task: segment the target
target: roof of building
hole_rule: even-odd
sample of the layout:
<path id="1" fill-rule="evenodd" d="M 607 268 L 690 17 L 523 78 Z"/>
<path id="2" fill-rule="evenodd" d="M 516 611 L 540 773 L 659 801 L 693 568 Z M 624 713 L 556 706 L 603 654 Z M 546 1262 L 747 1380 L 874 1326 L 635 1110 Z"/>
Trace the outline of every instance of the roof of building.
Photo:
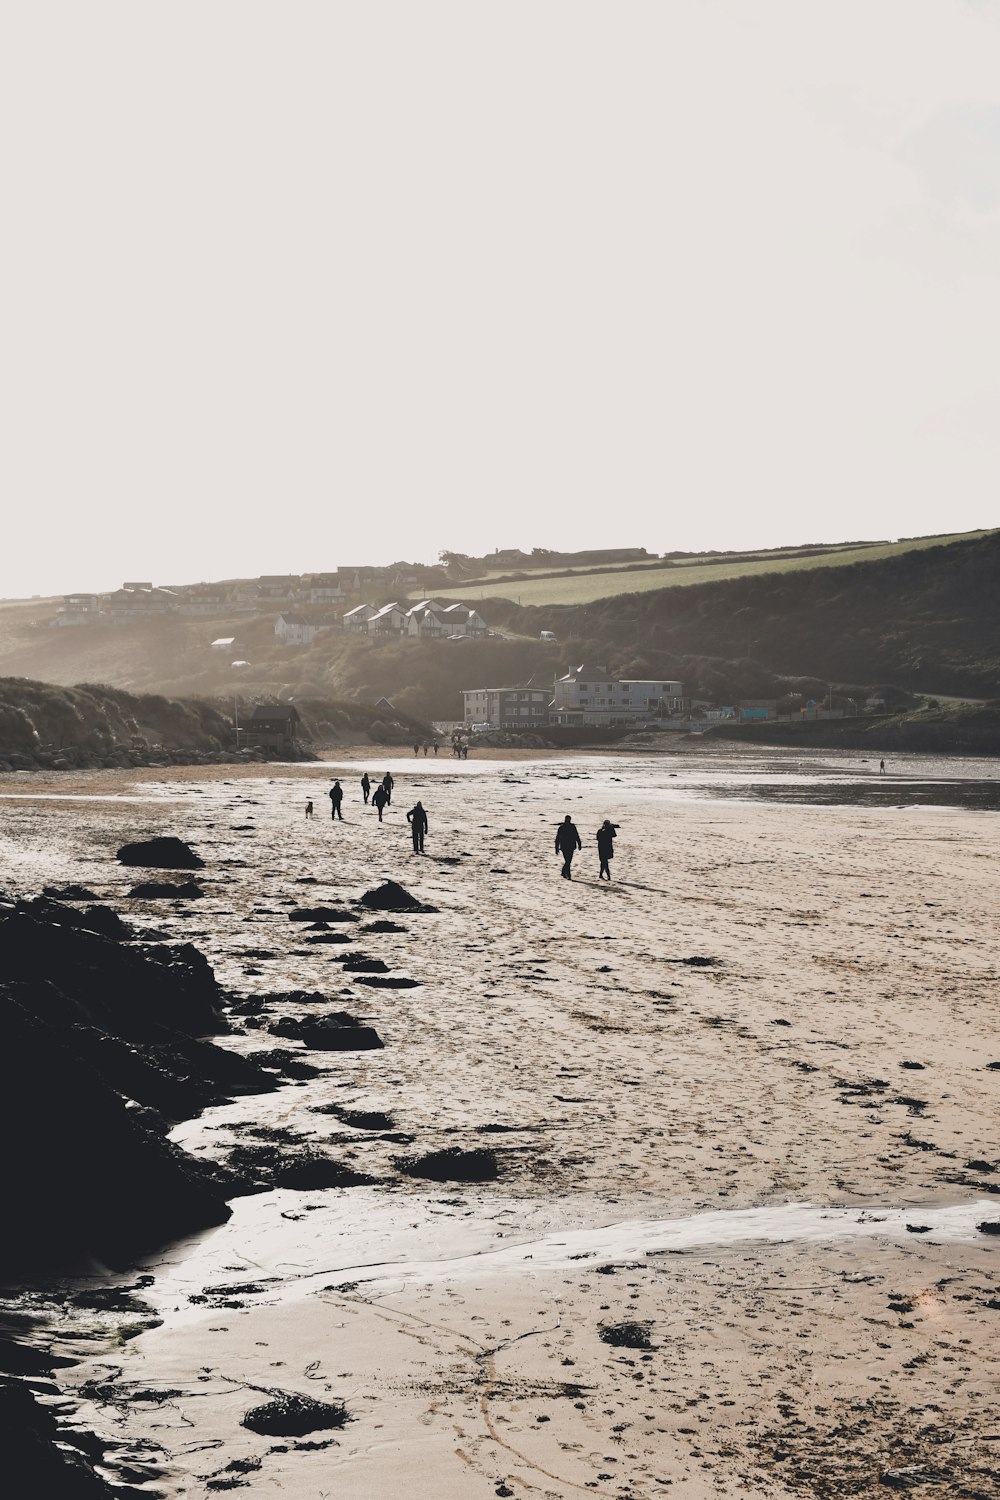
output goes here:
<path id="1" fill-rule="evenodd" d="M 373 621 L 388 615 L 394 612 L 401 613 L 400 607 L 396 601 L 383 606 L 374 613 L 371 617 Z"/>
<path id="2" fill-rule="evenodd" d="M 559 680 L 564 682 L 577 681 L 584 679 L 593 679 L 601 681 L 614 681 L 606 665 L 591 663 L 584 663 L 572 669 Z"/>
<path id="3" fill-rule="evenodd" d="M 222 648 L 232 646 L 235 642 L 235 637 L 223 637 L 215 639 L 211 643 L 212 647 Z"/>
<path id="4" fill-rule="evenodd" d="M 302 626 L 311 626 L 316 627 L 317 622 L 304 614 L 296 612 L 282 612 L 278 617 L 278 621 L 284 621 L 287 625 Z"/>
<path id="5" fill-rule="evenodd" d="M 366 603 L 362 603 L 343 613 L 343 619 L 348 620 L 361 613 L 367 611 L 374 613 L 374 607 Z"/>
<path id="6" fill-rule="evenodd" d="M 251 721 L 280 721 L 299 722 L 300 718 L 294 704 L 264 704 L 255 706 L 250 716 Z"/>

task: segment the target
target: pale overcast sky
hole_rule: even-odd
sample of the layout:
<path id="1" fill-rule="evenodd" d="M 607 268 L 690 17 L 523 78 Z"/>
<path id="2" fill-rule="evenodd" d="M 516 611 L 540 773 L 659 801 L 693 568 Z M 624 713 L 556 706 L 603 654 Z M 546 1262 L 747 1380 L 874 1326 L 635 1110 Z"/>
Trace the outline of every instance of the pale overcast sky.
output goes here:
<path id="1" fill-rule="evenodd" d="M 644 545 L 655 551 L 938 532 L 1000 523 L 1000 0 L 280 0 L 19 0 L 0 19 L 3 234 L 0 238 L 1 594 L 112 586 L 127 576 L 174 582 L 512 546 Z"/>

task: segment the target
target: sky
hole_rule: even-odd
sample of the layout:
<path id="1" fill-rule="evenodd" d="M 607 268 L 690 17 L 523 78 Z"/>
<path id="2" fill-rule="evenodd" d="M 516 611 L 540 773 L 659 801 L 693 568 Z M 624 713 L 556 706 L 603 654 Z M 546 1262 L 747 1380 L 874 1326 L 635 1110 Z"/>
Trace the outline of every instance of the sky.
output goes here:
<path id="1" fill-rule="evenodd" d="M 938 533 L 1000 524 L 1000 0 L 350 0 L 37 0 L 2 8 L 0 45 L 0 596 L 112 587 L 129 577 L 164 583 L 434 558 L 442 551 L 642 545 L 655 552 Z"/>

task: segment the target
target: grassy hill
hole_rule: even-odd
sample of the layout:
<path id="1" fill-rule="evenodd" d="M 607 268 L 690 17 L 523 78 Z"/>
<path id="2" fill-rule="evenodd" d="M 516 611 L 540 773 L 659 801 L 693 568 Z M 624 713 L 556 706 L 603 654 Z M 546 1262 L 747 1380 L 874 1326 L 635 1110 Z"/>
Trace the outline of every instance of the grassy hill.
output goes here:
<path id="1" fill-rule="evenodd" d="M 550 629 L 561 639 L 599 643 L 606 657 L 639 656 L 663 670 L 679 659 L 713 658 L 731 662 L 749 658 L 780 674 L 806 674 L 837 683 L 895 683 L 916 691 L 988 697 L 1000 696 L 1000 531 L 901 551 L 880 560 L 736 578 L 695 587 L 621 596 L 584 605 L 518 608 L 502 601 L 485 608 L 486 615 L 506 619 L 508 627 L 532 635 Z"/>
<path id="2" fill-rule="evenodd" d="M 487 576 L 457 587 L 434 590 L 434 597 L 468 600 L 501 597 L 527 606 L 584 604 L 626 593 L 643 593 L 761 575 L 778 574 L 880 561 L 951 542 L 978 538 L 991 533 L 981 531 L 928 538 L 914 538 L 891 543 L 834 544 L 827 547 L 798 547 L 739 553 L 685 556 L 648 564 L 617 565 L 594 569 L 570 569 L 542 574 Z"/>

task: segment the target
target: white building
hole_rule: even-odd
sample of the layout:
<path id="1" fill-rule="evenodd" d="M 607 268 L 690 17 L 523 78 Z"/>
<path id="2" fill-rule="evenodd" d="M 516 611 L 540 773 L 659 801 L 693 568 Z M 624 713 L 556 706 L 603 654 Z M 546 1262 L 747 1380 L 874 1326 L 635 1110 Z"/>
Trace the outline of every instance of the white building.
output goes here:
<path id="1" fill-rule="evenodd" d="M 58 607 L 53 624 L 58 627 L 65 627 L 92 623 L 100 617 L 99 600 L 97 594 L 78 593 L 65 596 L 62 605 Z"/>
<path id="2" fill-rule="evenodd" d="M 369 620 L 377 613 L 375 607 L 365 602 L 344 613 L 342 620 L 342 624 L 345 629 L 355 633 L 366 634 Z"/>
<path id="3" fill-rule="evenodd" d="M 369 617 L 367 624 L 367 633 L 371 636 L 399 636 L 406 632 L 406 613 L 396 602 L 388 604 L 377 610 Z"/>
<path id="4" fill-rule="evenodd" d="M 583 663 L 556 680 L 551 708 L 552 722 L 563 725 L 611 726 L 650 721 L 683 712 L 687 706 L 681 682 L 667 679 L 616 679 L 603 664 Z"/>
<path id="5" fill-rule="evenodd" d="M 288 645 L 308 645 L 314 641 L 321 627 L 317 622 L 300 613 L 284 612 L 277 617 L 274 628 L 274 635 Z"/>

